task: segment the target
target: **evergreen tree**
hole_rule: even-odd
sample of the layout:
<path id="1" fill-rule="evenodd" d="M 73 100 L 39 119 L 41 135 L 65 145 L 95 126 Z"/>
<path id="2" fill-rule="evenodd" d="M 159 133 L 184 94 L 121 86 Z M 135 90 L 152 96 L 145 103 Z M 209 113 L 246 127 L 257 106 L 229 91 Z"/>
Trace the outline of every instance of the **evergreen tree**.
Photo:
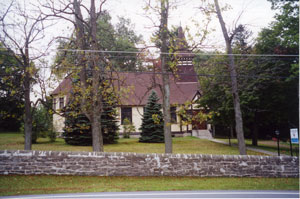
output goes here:
<path id="1" fill-rule="evenodd" d="M 65 121 L 64 133 L 63 134 L 66 143 L 72 145 L 87 146 L 92 145 L 92 140 L 91 127 L 90 123 L 88 119 L 84 114 L 80 114 L 79 111 L 79 107 L 74 108 L 70 106 L 70 103 L 64 111 Z"/>
<path id="2" fill-rule="evenodd" d="M 116 143 L 119 138 L 118 134 L 117 132 L 119 131 L 119 127 L 117 124 L 117 112 L 115 108 L 110 105 L 112 104 L 108 103 L 104 106 L 104 109 L 101 118 L 102 127 L 103 139 L 104 144 L 109 144 Z"/>
<path id="3" fill-rule="evenodd" d="M 164 142 L 163 118 L 163 115 L 161 111 L 161 105 L 157 103 L 159 99 L 157 95 L 153 90 L 150 96 L 149 96 L 147 104 L 145 108 L 144 114 L 142 120 L 142 125 L 140 129 L 142 131 L 141 136 L 139 139 L 139 142 L 157 143 L 161 143 Z"/>
<path id="4" fill-rule="evenodd" d="M 91 124 L 88 118 L 83 114 L 78 110 L 80 110 L 78 102 L 73 101 L 68 104 L 66 109 L 64 110 L 65 114 L 65 119 L 64 138 L 66 143 L 71 145 L 90 146 L 92 145 L 92 139 Z M 118 135 L 119 126 L 117 124 L 117 112 L 115 108 L 112 104 L 116 104 L 111 100 L 115 97 L 110 96 L 109 102 L 104 102 L 104 107 L 101 119 L 103 138 L 104 144 L 109 144 L 116 143 L 119 138 Z"/>

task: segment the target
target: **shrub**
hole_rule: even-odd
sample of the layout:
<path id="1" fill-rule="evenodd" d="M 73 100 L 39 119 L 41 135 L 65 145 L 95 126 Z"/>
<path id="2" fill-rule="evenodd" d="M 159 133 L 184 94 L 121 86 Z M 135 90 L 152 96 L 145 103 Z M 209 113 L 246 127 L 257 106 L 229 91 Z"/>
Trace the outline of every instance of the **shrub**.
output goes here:
<path id="1" fill-rule="evenodd" d="M 123 125 L 123 130 L 124 128 L 123 134 L 123 138 L 130 138 L 130 134 L 133 132 L 135 132 L 135 126 L 130 122 L 128 118 L 125 118 L 123 122 L 124 122 Z"/>
<path id="2" fill-rule="evenodd" d="M 52 118 L 47 109 L 42 105 L 40 105 L 36 108 L 34 108 L 32 118 L 32 142 L 33 144 L 37 143 L 37 139 L 40 138 L 44 138 L 48 137 L 52 143 L 53 142 L 56 140 L 56 134 L 53 130 L 52 122 Z M 24 130 L 24 123 L 22 123 L 20 129 L 21 132 L 25 133 Z"/>

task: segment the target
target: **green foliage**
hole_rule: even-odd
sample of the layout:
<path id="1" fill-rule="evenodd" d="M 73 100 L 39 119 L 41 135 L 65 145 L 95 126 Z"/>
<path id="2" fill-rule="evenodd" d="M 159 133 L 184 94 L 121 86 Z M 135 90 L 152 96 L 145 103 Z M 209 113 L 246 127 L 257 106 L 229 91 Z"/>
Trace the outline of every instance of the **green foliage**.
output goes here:
<path id="1" fill-rule="evenodd" d="M 138 51 L 136 45 L 142 41 L 142 35 L 137 35 L 134 31 L 134 27 L 129 19 L 126 19 L 120 16 L 118 23 L 114 26 L 111 22 L 111 15 L 105 11 L 100 13 L 101 14 L 97 22 L 97 40 L 99 48 L 104 50 L 111 51 L 125 51 L 134 52 Z M 74 72 L 75 69 L 74 64 L 79 62 L 77 54 L 83 52 L 75 52 L 59 51 L 56 55 L 55 60 L 55 64 L 52 66 L 52 70 L 57 77 L 60 78 L 64 77 L 65 75 Z M 114 66 L 114 70 L 133 71 L 142 67 L 141 62 L 135 54 L 128 54 L 128 56 L 124 55 L 124 53 L 106 53 L 107 57 L 106 57 L 110 62 L 111 65 Z M 74 35 L 68 40 L 60 40 L 58 49 L 75 49 L 75 37 Z M 89 34 L 88 32 L 85 34 Z"/>
<path id="2" fill-rule="evenodd" d="M 92 145 L 92 140 L 91 123 L 85 115 L 80 113 L 80 108 L 78 102 L 75 101 L 76 97 L 67 105 L 65 112 L 65 126 L 63 135 L 66 143 L 72 145 L 88 146 Z M 118 139 L 118 133 L 119 127 L 117 124 L 117 113 L 115 107 L 111 104 L 107 102 L 104 102 L 104 106 L 101 118 L 101 122 L 103 139 L 104 144 L 109 144 L 116 143 Z"/>
<path id="3" fill-rule="evenodd" d="M 271 74 L 279 78 L 267 78 L 261 79 L 264 86 L 260 89 L 259 102 L 265 111 L 260 114 L 272 131 L 276 128 L 280 130 L 282 135 L 285 137 L 289 137 L 289 128 L 294 127 L 299 127 L 299 104 L 298 94 L 299 90 L 298 86 L 299 80 L 299 56 L 292 56 L 290 57 L 277 57 L 265 58 L 265 62 L 259 62 L 260 67 L 268 74 Z M 256 54 L 272 54 L 283 55 L 281 54 L 295 55 L 299 55 L 299 12 L 298 1 L 283 1 L 271 0 L 273 8 L 279 11 L 275 17 L 275 21 L 271 23 L 269 27 L 263 29 L 259 35 L 255 49 Z"/>
<path id="4" fill-rule="evenodd" d="M 105 106 L 101 117 L 101 121 L 103 137 L 103 142 L 106 144 L 110 144 L 117 143 L 118 138 L 119 140 L 119 136 L 118 134 L 119 128 L 117 118 L 118 115 L 116 109 L 112 104 L 108 103 L 106 107 Z"/>
<path id="5" fill-rule="evenodd" d="M 16 131 L 20 128 L 23 115 L 24 107 L 24 92 L 22 89 L 23 78 L 22 75 L 22 68 L 15 58 L 15 54 L 9 49 L 5 49 L 0 42 L 0 130 L 5 131 Z"/>
<path id="6" fill-rule="evenodd" d="M 282 134 L 282 137 L 288 137 L 289 128 L 298 126 L 299 115 L 298 110 L 298 101 L 297 90 L 299 71 L 299 61 L 298 56 L 284 57 L 279 57 L 275 56 L 267 57 L 262 56 L 258 57 L 235 56 L 235 62 L 237 66 L 240 99 L 243 116 L 245 135 L 247 138 L 257 130 L 259 137 L 273 136 L 274 130 L 278 128 Z M 280 10 L 276 16 L 276 21 L 272 22 L 268 28 L 264 28 L 257 38 L 257 43 L 253 46 L 249 45 L 248 39 L 252 34 L 243 26 L 239 26 L 237 31 L 232 41 L 234 54 L 274 54 L 281 55 L 286 54 L 295 55 L 299 54 L 299 10 L 296 2 L 290 1 L 277 1 L 273 0 L 273 7 Z M 222 126 L 222 132 L 226 131 L 235 125 L 234 120 L 232 98 L 229 75 L 225 58 L 221 56 L 213 56 L 215 57 L 201 55 L 195 58 L 195 64 L 198 74 L 208 74 L 212 77 L 200 77 L 200 83 L 203 94 L 199 102 L 202 107 L 207 107 L 220 115 L 213 115 L 213 125 Z"/>
<path id="7" fill-rule="evenodd" d="M 48 137 L 50 141 L 50 142 L 54 142 L 56 139 L 56 133 L 57 132 L 53 131 L 52 120 L 51 114 L 49 112 L 47 108 L 42 105 L 40 105 L 36 108 L 34 108 L 33 116 L 32 131 L 32 142 L 33 144 L 37 143 L 37 139 L 39 138 L 43 138 Z M 20 128 L 20 131 L 24 133 L 24 124 L 23 122 Z"/>
<path id="8" fill-rule="evenodd" d="M 123 138 L 130 138 L 130 134 L 133 132 L 135 132 L 135 126 L 130 122 L 128 118 L 125 118 L 123 122 L 123 127 L 124 131 L 123 132 Z"/>
<path id="9" fill-rule="evenodd" d="M 92 145 L 92 139 L 91 128 L 89 120 L 82 114 L 74 113 L 74 110 L 67 109 L 65 113 L 65 124 L 64 131 L 63 135 L 66 143 L 71 145 L 88 146 Z"/>
<path id="10" fill-rule="evenodd" d="M 142 131 L 141 133 L 141 137 L 139 138 L 139 142 L 159 143 L 164 142 L 163 118 L 163 115 L 161 111 L 161 106 L 162 105 L 158 104 L 159 99 L 155 91 L 154 92 L 153 90 L 148 99 L 147 106 L 146 104 L 144 115 L 143 113 L 142 124 L 140 130 Z"/>
<path id="11" fill-rule="evenodd" d="M 202 95 L 200 99 L 198 100 L 199 106 L 205 109 L 205 111 L 212 111 L 215 113 L 212 117 L 212 123 L 215 125 L 228 126 L 233 125 L 234 121 L 234 113 L 232 97 L 231 90 L 230 79 L 227 67 L 224 63 L 227 63 L 226 57 L 220 56 L 210 56 L 200 55 L 195 58 L 194 63 L 196 70 L 199 75 L 199 84 L 201 85 Z M 202 76 L 200 75 L 203 74 L 211 75 L 210 77 Z"/>

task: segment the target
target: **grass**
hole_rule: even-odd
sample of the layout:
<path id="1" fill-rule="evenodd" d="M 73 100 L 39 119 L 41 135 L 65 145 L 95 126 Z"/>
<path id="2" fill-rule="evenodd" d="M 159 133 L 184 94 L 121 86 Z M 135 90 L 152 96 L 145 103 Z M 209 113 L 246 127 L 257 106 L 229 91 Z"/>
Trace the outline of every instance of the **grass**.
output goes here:
<path id="1" fill-rule="evenodd" d="M 16 195 L 39 194 L 72 193 L 79 192 L 106 192 L 129 191 L 151 191 L 184 190 L 299 190 L 299 178 L 212 178 L 190 177 L 107 177 L 85 176 L 22 176 L 12 175 L 6 176 L 0 175 L 0 195 Z M 216 154 L 230 154 L 235 155 L 239 154 L 237 147 L 232 147 L 222 144 L 212 142 L 192 137 L 186 137 L 182 138 L 173 138 L 173 149 L 174 153 L 183 153 Z M 139 143 L 137 139 L 120 139 L 118 144 L 104 145 L 104 152 L 126 152 L 149 153 L 164 153 L 164 144 L 151 144 Z M 39 138 L 37 144 L 33 144 L 32 149 L 35 150 L 70 151 L 92 151 L 92 147 L 88 146 L 75 146 L 67 145 L 63 139 L 59 138 L 53 143 L 49 142 L 47 138 Z M 24 146 L 24 139 L 21 133 L 0 133 L 0 150 L 8 149 L 13 150 L 17 149 L 22 150 Z M 248 151 L 248 154 L 255 155 L 263 155 L 256 152 Z"/>
<path id="2" fill-rule="evenodd" d="M 205 140 L 200 139 L 193 137 L 182 137 L 180 138 L 173 138 L 173 153 L 190 154 L 216 154 L 220 155 L 225 154 L 233 155 L 237 155 L 240 153 L 236 147 L 230 147 L 223 144 L 216 143 Z M 112 144 L 104 146 L 104 152 L 125 152 L 148 153 L 164 153 L 164 143 L 139 143 L 137 139 L 132 138 L 130 139 L 119 139 L 118 144 Z M 72 146 L 65 143 L 63 139 L 59 138 L 53 143 L 49 142 L 47 138 L 39 138 L 38 143 L 32 145 L 32 150 L 53 151 L 92 151 L 92 146 Z M 0 150 L 6 150 L 4 149 L 15 150 L 22 150 L 24 147 L 24 139 L 22 134 L 18 133 L 0 133 Z M 264 155 L 264 154 L 252 151 L 248 151 L 248 155 Z"/>
<path id="3" fill-rule="evenodd" d="M 278 152 L 277 146 L 277 142 L 272 140 L 258 140 L 258 146 L 252 146 L 252 140 L 250 139 L 245 139 L 246 145 L 250 147 L 264 150 L 276 153 Z M 280 141 L 280 154 L 291 155 L 290 148 L 290 143 L 288 142 L 284 142 Z M 294 156 L 299 155 L 299 145 L 297 144 L 293 144 L 293 154 Z M 237 139 L 231 139 L 231 143 L 236 144 L 237 144 Z M 217 139 L 223 141 L 228 143 L 228 139 Z"/>
<path id="4" fill-rule="evenodd" d="M 38 194 L 70 193 L 83 192 L 108 192 L 131 191 L 157 191 L 180 190 L 299 190 L 299 180 L 296 178 L 211 178 L 189 177 L 102 177 L 80 176 L 15 176 L 0 176 L 0 195 L 15 195 Z"/>

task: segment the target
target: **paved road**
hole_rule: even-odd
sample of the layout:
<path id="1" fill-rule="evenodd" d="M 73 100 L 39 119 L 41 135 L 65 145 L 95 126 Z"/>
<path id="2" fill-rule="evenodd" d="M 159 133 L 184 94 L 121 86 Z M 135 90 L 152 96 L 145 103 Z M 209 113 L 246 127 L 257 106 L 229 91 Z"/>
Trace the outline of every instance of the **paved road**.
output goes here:
<path id="1" fill-rule="evenodd" d="M 51 199 L 49 198 L 57 199 L 55 198 L 64 199 L 68 199 L 72 198 L 76 199 L 78 198 L 82 199 L 89 198 L 149 198 L 183 198 L 237 198 L 299 198 L 299 191 L 174 191 L 154 192 L 127 192 L 93 193 L 87 193 L 65 194 L 38 195 L 16 196 L 4 197 L 0 197 L 0 198 L 13 199 L 30 199 L 28 198 L 35 199 Z"/>

